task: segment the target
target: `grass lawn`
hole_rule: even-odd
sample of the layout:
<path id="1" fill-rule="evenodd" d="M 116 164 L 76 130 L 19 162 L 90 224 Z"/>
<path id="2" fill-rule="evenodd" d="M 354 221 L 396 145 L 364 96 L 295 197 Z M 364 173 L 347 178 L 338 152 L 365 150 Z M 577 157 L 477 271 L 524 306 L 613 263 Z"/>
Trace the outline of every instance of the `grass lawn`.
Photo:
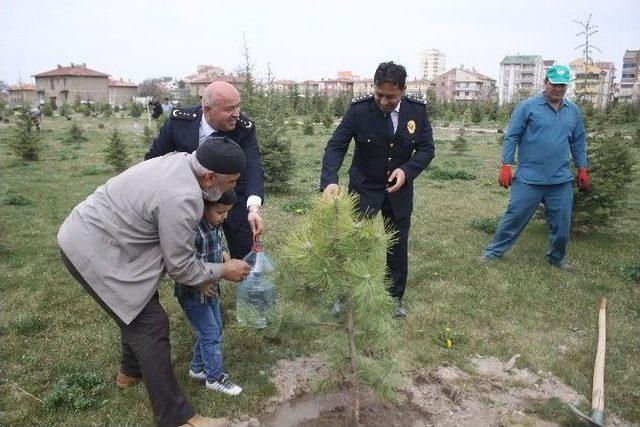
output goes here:
<path id="1" fill-rule="evenodd" d="M 402 344 L 412 370 L 427 368 L 447 362 L 466 368 L 468 355 L 494 355 L 504 360 L 520 352 L 519 365 L 552 372 L 589 399 L 597 330 L 596 299 L 603 294 L 609 298 L 606 371 L 606 408 L 629 421 L 640 423 L 640 287 L 621 272 L 625 266 L 640 265 L 640 186 L 636 180 L 629 191 L 628 212 L 609 229 L 587 234 L 571 234 L 569 260 L 575 269 L 567 274 L 546 264 L 547 229 L 543 221 L 532 222 L 504 260 L 482 265 L 476 260 L 492 236 L 470 227 L 473 220 L 499 217 L 506 207 L 508 192 L 495 184 L 501 146 L 495 133 L 468 133 L 470 152 L 456 156 L 449 147 L 457 132 L 453 129 L 435 129 L 437 155 L 432 164 L 445 171 L 463 170 L 476 176 L 471 180 L 442 179 L 426 170 L 417 180 L 410 241 L 410 271 L 405 300 L 409 315 L 400 325 Z M 66 425 L 89 424 L 130 425 L 151 424 L 152 416 L 144 387 L 117 392 L 113 384 L 119 358 L 118 328 L 69 275 L 59 259 L 55 237 L 61 223 L 71 209 L 115 173 L 104 163 L 102 151 L 112 130 L 117 127 L 129 145 L 132 159 L 139 162 L 147 148 L 141 137 L 145 119 L 114 117 L 107 119 L 76 117 L 90 140 L 77 149 L 63 142 L 71 123 L 59 117 L 44 118 L 43 137 L 44 148 L 41 161 L 25 163 L 12 156 L 6 142 L 10 125 L 0 123 L 0 258 L 1 262 L 0 357 L 0 425 Z M 201 384 L 190 381 L 186 375 L 193 337 L 173 294 L 171 283 L 167 278 L 159 293 L 170 318 L 175 374 L 191 402 L 201 413 L 217 416 L 259 413 L 275 390 L 269 379 L 269 368 L 276 360 L 317 352 L 316 329 L 281 337 L 247 331 L 233 321 L 233 287 L 223 286 L 223 306 L 226 323 L 224 350 L 226 368 L 245 390 L 239 397 L 230 398 L 204 391 Z M 313 136 L 303 136 L 300 129 L 289 131 L 297 166 L 287 194 L 267 195 L 264 213 L 266 224 L 264 245 L 277 262 L 281 246 L 317 192 L 321 157 L 329 132 L 318 125 Z M 465 343 L 447 350 L 434 344 L 435 334 L 451 323 L 468 337 Z M 89 381 L 89 400 L 70 406 L 52 398 L 52 392 L 77 394 L 76 388 Z M 85 383 L 64 387 L 59 381 L 74 373 Z M 346 158 L 343 179 L 350 159 Z"/>

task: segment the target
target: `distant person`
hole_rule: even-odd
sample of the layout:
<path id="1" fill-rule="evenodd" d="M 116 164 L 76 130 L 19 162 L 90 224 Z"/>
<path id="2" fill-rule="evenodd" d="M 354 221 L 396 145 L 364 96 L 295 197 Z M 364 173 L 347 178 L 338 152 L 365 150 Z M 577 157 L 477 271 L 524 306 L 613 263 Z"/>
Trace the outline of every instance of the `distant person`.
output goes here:
<path id="1" fill-rule="evenodd" d="M 393 231 L 397 232 L 396 240 L 387 255 L 387 265 L 391 281 L 390 293 L 397 303 L 393 313 L 397 317 L 406 317 L 406 311 L 402 301 L 406 286 L 408 270 L 408 240 L 413 202 L 413 182 L 428 165 L 435 155 L 432 131 L 427 115 L 425 101 L 405 96 L 406 80 L 406 71 L 403 66 L 390 62 L 382 62 L 374 74 L 374 95 L 354 99 L 326 146 L 322 164 L 320 188 L 328 198 L 339 191 L 338 174 L 351 140 L 355 139 L 355 149 L 349 172 L 348 190 L 359 196 L 359 211 L 365 215 L 372 216 L 380 212 Z M 335 315 L 341 311 L 341 305 L 337 300 L 332 309 Z"/>
<path id="2" fill-rule="evenodd" d="M 162 104 L 162 108 L 163 114 L 167 115 L 168 116 L 170 115 L 173 108 L 173 104 L 170 102 L 169 98 L 164 98 L 164 102 Z"/>
<path id="3" fill-rule="evenodd" d="M 509 205 L 499 224 L 492 241 L 481 256 L 484 261 L 502 257 L 513 245 L 541 203 L 545 205 L 545 213 L 550 231 L 550 247 L 545 257 L 552 266 L 565 270 L 571 269 L 565 258 L 570 230 L 573 200 L 572 177 L 569 167 L 570 155 L 577 170 L 576 183 L 579 191 L 586 191 L 590 188 L 583 119 L 579 106 L 563 98 L 571 79 L 569 67 L 559 65 L 550 68 L 546 74 L 543 92 L 521 102 L 513 112 L 504 141 L 502 153 L 502 166 L 498 179 L 499 184 L 505 188 L 511 188 Z M 514 177 L 511 169 L 517 149 L 519 162 Z"/>
<path id="4" fill-rule="evenodd" d="M 193 348 L 193 356 L 189 366 L 188 375 L 195 379 L 205 381 L 205 388 L 229 395 L 241 394 L 242 388 L 235 384 L 223 370 L 222 341 L 222 332 L 223 328 L 219 300 L 219 289 L 217 281 L 204 284 L 201 288 L 175 283 L 175 294 L 196 336 L 196 342 Z M 227 190 L 216 202 L 205 201 L 204 214 L 198 225 L 198 229 L 195 235 L 195 251 L 196 257 L 204 262 L 219 263 L 228 261 L 231 257 L 224 251 L 223 244 L 222 224 L 230 210 L 237 200 L 234 190 Z"/>
<path id="5" fill-rule="evenodd" d="M 151 115 L 153 119 L 157 119 L 162 116 L 163 112 L 163 109 L 161 105 L 158 101 L 152 101 L 150 104 L 152 108 L 152 113 Z"/>
<path id="6" fill-rule="evenodd" d="M 160 426 L 194 425 L 203 426 L 227 425 L 224 421 L 201 417 L 195 413 L 177 383 L 172 372 L 168 316 L 159 301 L 158 290 L 165 272 L 175 281 L 187 286 L 198 287 L 223 279 L 241 281 L 250 271 L 249 265 L 241 260 L 230 260 L 224 263 L 206 262 L 194 255 L 194 235 L 204 210 L 204 200 L 215 201 L 226 191 L 233 188 L 245 165 L 244 154 L 239 146 L 227 138 L 209 138 L 193 153 L 176 153 L 140 163 L 111 179 L 74 208 L 59 230 L 57 237 L 63 261 L 72 275 L 114 320 L 120 329 L 122 358 L 115 385 L 119 388 L 133 386 L 142 381 L 146 386 L 156 424 Z"/>
<path id="7" fill-rule="evenodd" d="M 201 105 L 191 106 L 173 110 L 146 154 L 145 159 L 157 157 L 173 151 L 192 152 L 210 135 L 227 136 L 238 143 L 245 153 L 247 165 L 240 177 L 236 189 L 238 201 L 231 210 L 223 226 L 231 257 L 241 259 L 250 252 L 253 242 L 253 234 L 261 235 L 264 225 L 260 210 L 264 197 L 263 172 L 254 123 L 240 113 L 240 93 L 228 82 L 217 81 L 210 84 L 204 90 Z"/>
<path id="8" fill-rule="evenodd" d="M 33 107 L 29 109 L 28 114 L 31 119 L 36 127 L 36 131 L 40 131 L 42 126 L 42 112 L 40 106 L 36 107 Z"/>

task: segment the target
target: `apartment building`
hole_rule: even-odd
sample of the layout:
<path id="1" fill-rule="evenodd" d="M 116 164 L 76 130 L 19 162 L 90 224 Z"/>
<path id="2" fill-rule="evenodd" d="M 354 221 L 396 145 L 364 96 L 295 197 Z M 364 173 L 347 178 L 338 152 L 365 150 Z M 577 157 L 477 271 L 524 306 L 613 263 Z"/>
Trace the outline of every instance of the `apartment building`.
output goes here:
<path id="1" fill-rule="evenodd" d="M 623 59 L 622 73 L 619 90 L 619 102 L 629 102 L 640 103 L 640 50 L 626 50 Z"/>
<path id="2" fill-rule="evenodd" d="M 422 71 L 422 77 L 427 80 L 432 81 L 439 75 L 445 72 L 446 68 L 446 53 L 434 48 L 429 48 L 422 52 L 420 60 L 420 67 Z"/>
<path id="3" fill-rule="evenodd" d="M 500 63 L 500 69 L 498 79 L 498 98 L 500 105 L 515 99 L 521 99 L 529 96 L 541 90 L 544 82 L 545 64 L 541 56 L 537 55 L 508 55 Z"/>

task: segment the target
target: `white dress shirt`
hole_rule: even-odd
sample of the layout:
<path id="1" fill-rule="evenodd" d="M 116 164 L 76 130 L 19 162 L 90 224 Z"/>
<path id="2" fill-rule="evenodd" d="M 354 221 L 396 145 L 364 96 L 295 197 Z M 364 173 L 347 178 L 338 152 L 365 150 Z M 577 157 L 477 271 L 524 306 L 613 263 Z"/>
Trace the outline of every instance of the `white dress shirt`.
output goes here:
<path id="1" fill-rule="evenodd" d="M 203 143 L 205 139 L 213 134 L 216 130 L 210 126 L 203 115 L 201 119 L 199 131 L 199 145 Z M 246 206 L 248 210 L 250 206 L 254 205 L 260 207 L 262 203 L 261 197 L 254 195 L 248 195 L 247 200 Z M 396 116 L 396 126 L 397 124 L 397 114 Z"/>

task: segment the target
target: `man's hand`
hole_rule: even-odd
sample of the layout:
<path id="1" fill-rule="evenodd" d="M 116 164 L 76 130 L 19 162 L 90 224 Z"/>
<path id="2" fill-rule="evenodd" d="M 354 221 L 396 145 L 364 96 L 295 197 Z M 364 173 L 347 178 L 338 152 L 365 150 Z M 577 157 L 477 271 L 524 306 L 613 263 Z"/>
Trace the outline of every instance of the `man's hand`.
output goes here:
<path id="1" fill-rule="evenodd" d="M 504 188 L 509 188 L 512 182 L 512 176 L 511 165 L 505 164 L 502 167 L 498 177 L 498 184 Z"/>
<path id="2" fill-rule="evenodd" d="M 396 191 L 401 188 L 404 184 L 406 180 L 406 176 L 403 170 L 397 167 L 391 174 L 388 179 L 388 183 L 392 186 L 387 187 L 387 193 L 392 193 Z"/>
<path id="3" fill-rule="evenodd" d="M 585 192 L 589 190 L 591 185 L 589 181 L 588 173 L 586 168 L 579 168 L 578 173 L 576 177 L 576 183 L 577 187 L 580 191 Z"/>
<path id="4" fill-rule="evenodd" d="M 250 225 L 252 231 L 256 238 L 263 232 L 264 222 L 260 214 L 259 207 L 256 205 L 250 205 L 249 210 L 248 217 L 248 221 Z"/>
<path id="5" fill-rule="evenodd" d="M 207 297 L 213 297 L 217 291 L 213 282 L 210 283 L 207 283 L 201 286 L 201 294 Z"/>
<path id="6" fill-rule="evenodd" d="M 238 259 L 230 259 L 230 260 L 222 264 L 223 268 L 222 278 L 235 282 L 243 281 L 249 273 L 251 269 L 250 265 L 243 261 Z"/>
<path id="7" fill-rule="evenodd" d="M 333 184 L 328 184 L 323 191 L 323 197 L 326 199 L 330 199 L 339 196 L 340 192 L 340 188 L 338 184 L 332 183 Z"/>

